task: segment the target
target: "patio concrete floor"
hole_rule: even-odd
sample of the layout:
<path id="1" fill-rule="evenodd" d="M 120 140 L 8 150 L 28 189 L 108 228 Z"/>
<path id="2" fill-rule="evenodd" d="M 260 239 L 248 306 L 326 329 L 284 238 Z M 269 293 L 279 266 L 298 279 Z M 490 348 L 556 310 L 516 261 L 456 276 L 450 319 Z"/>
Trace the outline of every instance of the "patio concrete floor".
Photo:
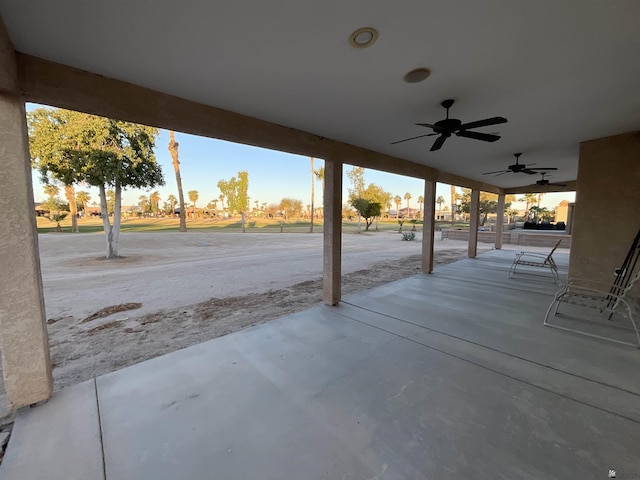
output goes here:
<path id="1" fill-rule="evenodd" d="M 557 287 L 545 273 L 506 278 L 514 251 L 494 251 L 438 268 L 433 274 L 416 276 L 345 297 L 338 307 L 320 306 L 123 369 L 61 391 L 45 404 L 19 413 L 0 473 L 1 480 L 192 479 L 350 479 L 605 479 L 612 468 L 625 478 L 640 478 L 640 350 L 541 326 L 543 317 Z M 567 253 L 553 255 L 566 276 Z"/>

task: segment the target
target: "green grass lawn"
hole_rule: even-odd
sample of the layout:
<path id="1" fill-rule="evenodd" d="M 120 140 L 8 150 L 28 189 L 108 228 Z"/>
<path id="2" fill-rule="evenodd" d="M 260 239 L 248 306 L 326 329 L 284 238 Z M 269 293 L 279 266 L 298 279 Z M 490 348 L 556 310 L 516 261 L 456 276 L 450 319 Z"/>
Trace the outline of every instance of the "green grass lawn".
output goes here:
<path id="1" fill-rule="evenodd" d="M 121 226 L 121 232 L 167 232 L 179 230 L 179 218 L 147 218 L 139 219 L 122 219 Z M 239 219 L 218 220 L 208 219 L 187 219 L 187 230 L 202 230 L 241 231 L 241 223 Z M 280 232 L 280 223 L 275 221 L 257 220 L 246 221 L 246 231 L 269 231 Z M 94 233 L 103 231 L 103 225 L 100 219 L 94 218 L 90 219 L 79 219 L 78 224 L 80 233 Z M 37 222 L 38 233 L 51 233 L 56 232 L 56 226 L 54 222 L 42 217 L 38 217 Z M 309 231 L 309 222 L 292 221 L 290 222 L 282 222 L 284 231 Z M 65 234 L 71 231 L 71 222 L 69 218 L 60 223 Z M 317 228 L 321 231 L 321 224 L 316 224 L 313 231 Z"/>
<path id="2" fill-rule="evenodd" d="M 286 221 L 270 219 L 249 219 L 246 223 L 246 232 L 299 233 L 309 233 L 309 220 L 296 220 Z M 126 219 L 121 222 L 121 232 L 173 232 L 179 230 L 179 218 L 158 218 Z M 239 218 L 222 220 L 216 219 L 187 219 L 187 227 L 189 231 L 214 230 L 232 233 L 241 231 L 241 223 Z M 80 219 L 78 222 L 80 233 L 98 233 L 103 232 L 102 220 L 95 218 L 90 219 Z M 400 230 L 396 219 L 383 219 L 371 224 L 370 233 Z M 37 217 L 37 223 L 38 233 L 53 233 L 57 230 L 55 223 L 43 217 Z M 343 221 L 343 233 L 354 233 L 358 231 L 357 221 Z M 61 224 L 64 233 L 71 233 L 71 221 L 67 218 Z M 314 223 L 314 233 L 321 233 L 323 229 L 323 222 L 317 219 Z M 402 227 L 404 232 L 411 230 L 414 224 L 409 221 L 405 221 Z M 456 223 L 455 228 L 468 227 L 468 224 Z M 422 230 L 422 223 L 418 220 L 415 225 L 418 230 Z M 441 223 L 442 228 L 451 228 L 451 223 Z M 361 221 L 361 232 L 365 232 L 365 222 Z"/>

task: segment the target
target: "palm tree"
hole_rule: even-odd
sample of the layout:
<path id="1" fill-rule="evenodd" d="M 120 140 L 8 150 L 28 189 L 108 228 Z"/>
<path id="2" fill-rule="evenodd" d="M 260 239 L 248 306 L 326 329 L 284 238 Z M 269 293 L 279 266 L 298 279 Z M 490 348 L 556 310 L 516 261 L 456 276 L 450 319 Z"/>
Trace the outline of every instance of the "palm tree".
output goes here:
<path id="1" fill-rule="evenodd" d="M 310 227 L 309 232 L 313 234 L 314 220 L 314 205 L 315 187 L 316 173 L 314 169 L 314 157 L 310 157 L 311 173 L 311 193 L 310 216 Z"/>
<path id="2" fill-rule="evenodd" d="M 78 233 L 77 214 L 77 207 L 75 193 L 75 189 L 72 184 L 66 185 L 65 183 L 64 188 L 65 192 L 65 196 L 68 202 L 70 216 L 71 214 L 72 230 L 71 228 L 72 233 Z"/>
<path id="3" fill-rule="evenodd" d="M 419 208 L 420 214 L 420 218 L 423 218 L 423 210 L 424 198 L 422 195 L 418 197 Z"/>
<path id="4" fill-rule="evenodd" d="M 71 216 L 72 224 L 72 233 L 78 233 L 77 218 L 77 210 L 75 198 L 75 191 L 73 185 L 64 185 L 65 192 L 65 196 L 68 202 Z M 49 196 L 51 203 L 53 200 L 59 193 L 60 189 L 57 185 L 53 184 L 47 184 L 44 188 L 45 193 Z M 60 218 L 61 221 L 64 217 Z M 59 222 L 58 225 L 59 228 Z"/>
<path id="5" fill-rule="evenodd" d="M 402 199 L 400 196 L 396 195 L 394 198 L 394 202 L 396 205 L 396 219 L 400 218 L 399 217 L 399 207 L 402 201 Z"/>
<path id="6" fill-rule="evenodd" d="M 170 131 L 170 140 L 168 148 L 171 154 L 178 188 L 178 193 L 180 209 L 179 215 L 180 219 L 180 223 L 179 232 L 187 232 L 186 223 L 186 214 L 184 198 L 179 164 L 180 164 L 178 156 L 178 142 L 175 141 L 175 136 L 173 131 Z M 175 211 L 175 206 L 173 210 Z"/>
<path id="7" fill-rule="evenodd" d="M 410 213 L 409 202 L 412 197 L 410 193 L 408 192 L 406 192 L 404 196 L 404 198 L 407 202 L 407 217 L 410 217 Z"/>
<path id="8" fill-rule="evenodd" d="M 537 200 L 536 194 L 532 193 L 526 193 L 528 194 L 523 194 L 525 195 L 518 200 L 521 202 L 525 202 L 525 218 L 527 218 L 529 213 L 530 206 L 534 204 Z"/>
<path id="9" fill-rule="evenodd" d="M 457 193 L 456 188 L 453 184 L 449 187 L 451 188 L 450 193 L 451 191 L 451 222 L 452 226 L 453 226 L 455 222 L 456 204 Z"/>
<path id="10" fill-rule="evenodd" d="M 255 206 L 255 210 L 258 211 L 259 209 L 259 202 L 258 200 L 254 200 Z"/>
<path id="11" fill-rule="evenodd" d="M 175 214 L 175 205 L 177 201 L 177 198 L 172 194 L 171 193 L 168 197 L 168 202 L 170 203 L 171 211 L 172 215 Z"/>
<path id="12" fill-rule="evenodd" d="M 195 214 L 196 204 L 199 197 L 199 192 L 196 190 L 192 190 L 188 192 L 188 196 L 193 205 L 192 208 L 192 217 L 195 218 Z"/>
<path id="13" fill-rule="evenodd" d="M 76 203 L 82 206 L 83 214 L 84 218 L 87 218 L 88 214 L 87 210 L 88 202 L 90 201 L 91 197 L 89 193 L 85 191 L 80 191 L 76 193 Z"/>
<path id="14" fill-rule="evenodd" d="M 156 215 L 159 210 L 159 203 L 161 199 L 160 195 L 158 191 L 154 191 L 154 192 L 150 194 L 149 198 L 151 211 Z"/>
<path id="15" fill-rule="evenodd" d="M 221 194 L 219 197 L 219 199 L 221 203 L 221 208 L 224 212 L 225 207 L 224 206 L 224 201 L 225 197 L 224 194 Z"/>
<path id="16" fill-rule="evenodd" d="M 145 195 L 141 195 L 140 197 L 139 195 L 139 200 L 138 204 L 141 210 L 142 214 L 147 214 L 149 209 L 149 200 Z"/>
<path id="17" fill-rule="evenodd" d="M 323 194 L 324 194 L 325 178 L 325 168 L 324 166 L 315 171 L 315 175 L 317 179 L 317 180 L 321 181 L 321 185 Z"/>
<path id="18" fill-rule="evenodd" d="M 438 196 L 436 200 L 436 202 L 438 205 L 438 210 L 440 211 L 442 210 L 442 206 L 445 202 L 445 200 L 443 196 Z"/>
<path id="19" fill-rule="evenodd" d="M 106 192 L 107 207 L 108 213 L 110 215 L 114 214 L 115 210 L 115 203 L 116 197 L 115 190 L 111 189 L 107 191 Z"/>
<path id="20" fill-rule="evenodd" d="M 507 213 L 508 219 L 508 223 L 512 223 L 514 218 L 516 218 L 519 212 L 518 211 L 518 210 L 511 208 L 512 209 L 508 209 Z"/>
<path id="21" fill-rule="evenodd" d="M 53 200 L 59 193 L 59 188 L 57 185 L 53 184 L 46 184 L 43 189 L 46 195 L 48 195 L 50 200 Z"/>
<path id="22" fill-rule="evenodd" d="M 59 223 L 67 216 L 59 211 L 60 206 L 60 202 L 56 198 L 59 192 L 59 187 L 54 184 L 45 184 L 44 189 L 45 193 L 49 196 L 49 200 L 47 202 L 43 202 L 43 208 L 47 208 L 49 212 L 47 218 L 52 221 L 56 222 L 56 231 L 62 232 L 62 229 Z"/>
<path id="23" fill-rule="evenodd" d="M 516 195 L 512 194 L 506 194 L 505 197 L 505 212 L 507 216 L 507 223 L 509 224 L 513 222 L 513 220 L 517 215 L 517 211 L 510 207 L 516 200 L 517 202 Z"/>

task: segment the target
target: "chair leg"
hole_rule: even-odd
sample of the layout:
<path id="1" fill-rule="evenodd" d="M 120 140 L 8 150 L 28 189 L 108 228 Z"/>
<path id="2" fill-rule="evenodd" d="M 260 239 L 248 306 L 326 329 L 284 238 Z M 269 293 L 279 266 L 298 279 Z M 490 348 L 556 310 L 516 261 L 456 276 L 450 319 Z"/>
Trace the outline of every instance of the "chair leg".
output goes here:
<path id="1" fill-rule="evenodd" d="M 632 324 L 635 331 L 637 342 L 638 347 L 640 350 L 640 333 L 633 317 L 633 311 L 629 304 L 626 302 L 624 302 L 626 306 L 628 314 L 629 314 L 629 319 Z"/>
<path id="2" fill-rule="evenodd" d="M 634 328 L 636 334 L 636 338 L 638 343 L 638 347 L 640 350 L 640 334 L 638 330 L 638 328 L 636 324 L 632 319 L 631 322 Z"/>
<path id="3" fill-rule="evenodd" d="M 558 299 L 554 299 L 549 306 L 546 313 L 543 324 L 545 326 L 550 326 L 549 322 L 548 324 L 548 319 L 552 309 L 554 309 L 554 313 L 553 316 L 557 315 L 557 310 L 559 306 L 559 301 Z M 555 305 L 555 310 L 554 308 Z"/>

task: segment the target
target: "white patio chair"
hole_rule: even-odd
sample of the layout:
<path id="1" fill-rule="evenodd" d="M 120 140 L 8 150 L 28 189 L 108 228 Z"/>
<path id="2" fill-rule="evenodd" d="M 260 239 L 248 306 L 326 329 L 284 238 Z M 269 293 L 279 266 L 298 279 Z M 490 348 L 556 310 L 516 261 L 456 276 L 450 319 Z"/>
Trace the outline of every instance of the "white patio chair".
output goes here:
<path id="1" fill-rule="evenodd" d="M 543 325 L 584 335 L 640 348 L 640 335 L 637 322 L 640 317 L 640 306 L 637 299 L 632 295 L 631 291 L 640 278 L 640 270 L 633 275 L 629 275 L 626 285 L 606 284 L 577 279 L 572 279 L 557 292 L 554 299 L 547 310 Z M 575 329 L 549 323 L 550 316 L 554 317 L 558 315 L 558 309 L 562 303 L 599 310 L 601 314 L 608 314 L 607 320 L 612 321 L 612 317 L 617 314 L 630 319 L 636 338 L 636 344 Z"/>
<path id="2" fill-rule="evenodd" d="M 518 253 L 509 271 L 509 278 L 512 278 L 515 273 L 518 266 L 522 266 L 544 268 L 549 268 L 552 274 L 555 283 L 557 284 L 559 280 L 558 272 L 558 268 L 552 256 L 555 251 L 561 243 L 563 239 L 560 239 L 549 253 L 545 255 L 541 253 L 522 251 Z"/>

